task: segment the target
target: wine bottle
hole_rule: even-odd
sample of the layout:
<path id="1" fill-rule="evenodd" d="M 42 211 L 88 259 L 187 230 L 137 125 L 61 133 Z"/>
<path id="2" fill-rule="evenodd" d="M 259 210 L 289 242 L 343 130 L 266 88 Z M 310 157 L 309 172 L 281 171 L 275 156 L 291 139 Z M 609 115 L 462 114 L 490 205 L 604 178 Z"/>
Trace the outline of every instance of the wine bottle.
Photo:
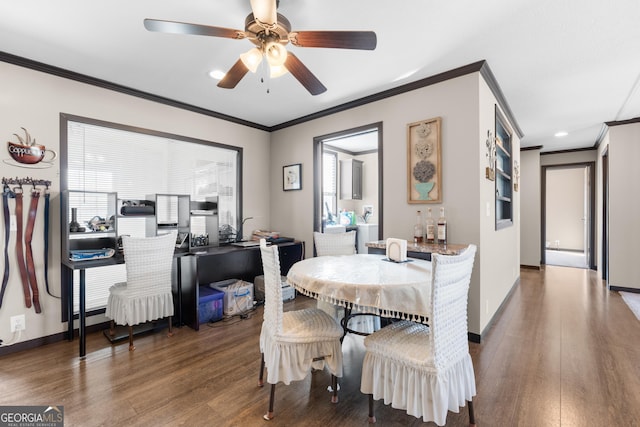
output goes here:
<path id="1" fill-rule="evenodd" d="M 437 235 L 439 244 L 446 245 L 447 241 L 447 236 L 448 232 L 447 227 L 447 222 L 445 216 L 444 207 L 440 207 L 440 216 L 437 223 Z"/>
<path id="2" fill-rule="evenodd" d="M 428 208 L 427 212 L 426 225 L 426 243 L 432 244 L 435 243 L 435 224 L 434 220 L 432 216 L 432 209 Z"/>
<path id="3" fill-rule="evenodd" d="M 417 217 L 416 222 L 414 226 L 414 243 L 418 244 L 423 242 L 424 237 L 424 233 L 422 224 L 422 220 L 421 211 L 417 210 Z"/>

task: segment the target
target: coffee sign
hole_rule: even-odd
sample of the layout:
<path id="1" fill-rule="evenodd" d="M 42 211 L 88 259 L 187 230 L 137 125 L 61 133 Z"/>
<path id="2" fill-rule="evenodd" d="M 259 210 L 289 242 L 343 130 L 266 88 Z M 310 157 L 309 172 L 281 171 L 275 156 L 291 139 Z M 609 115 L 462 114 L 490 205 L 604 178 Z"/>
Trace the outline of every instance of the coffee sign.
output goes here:
<path id="1" fill-rule="evenodd" d="M 37 164 L 41 162 L 46 163 L 50 163 L 57 157 L 57 153 L 52 150 L 47 150 L 45 146 L 36 144 L 35 138 L 32 138 L 28 131 L 24 127 L 25 136 L 24 138 L 17 134 L 13 134 L 18 138 L 19 143 L 11 142 L 7 142 L 7 149 L 11 158 L 17 162 L 22 164 L 31 165 Z"/>

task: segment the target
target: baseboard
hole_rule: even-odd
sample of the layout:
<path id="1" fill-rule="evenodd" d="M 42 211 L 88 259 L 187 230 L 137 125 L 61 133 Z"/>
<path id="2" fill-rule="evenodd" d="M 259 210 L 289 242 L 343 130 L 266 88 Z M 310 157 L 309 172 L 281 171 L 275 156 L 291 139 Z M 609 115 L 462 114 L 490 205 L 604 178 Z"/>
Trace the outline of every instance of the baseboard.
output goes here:
<path id="1" fill-rule="evenodd" d="M 607 288 L 611 291 L 616 291 L 620 292 L 620 291 L 624 292 L 635 293 L 640 293 L 640 289 L 636 288 L 631 288 L 616 286 L 610 286 Z"/>
<path id="2" fill-rule="evenodd" d="M 21 351 L 34 349 L 45 345 L 66 340 L 67 340 L 67 331 L 50 335 L 16 343 L 11 345 L 0 345 L 0 356 L 16 353 Z M 86 332 L 89 333 L 99 331 L 109 327 L 109 322 L 104 322 L 92 325 L 86 327 Z M 79 336 L 77 327 L 74 331 L 74 339 Z"/>
<path id="3" fill-rule="evenodd" d="M 522 269 L 528 269 L 537 270 L 541 270 L 541 266 L 540 265 L 536 266 L 530 265 L 525 265 L 521 264 L 520 267 Z"/>
<path id="4" fill-rule="evenodd" d="M 36 348 L 49 344 L 65 340 L 66 338 L 66 332 L 61 332 L 55 334 L 26 341 L 19 342 L 15 344 L 9 345 L 4 345 L 0 346 L 0 356 L 2 356 Z"/>
<path id="5" fill-rule="evenodd" d="M 520 277 L 518 277 L 514 283 L 506 296 L 481 333 L 479 334 L 468 332 L 469 341 L 480 344 L 482 340 L 482 336 L 486 335 L 493 324 L 498 314 L 502 312 L 507 302 L 508 302 L 517 286 L 520 282 Z"/>

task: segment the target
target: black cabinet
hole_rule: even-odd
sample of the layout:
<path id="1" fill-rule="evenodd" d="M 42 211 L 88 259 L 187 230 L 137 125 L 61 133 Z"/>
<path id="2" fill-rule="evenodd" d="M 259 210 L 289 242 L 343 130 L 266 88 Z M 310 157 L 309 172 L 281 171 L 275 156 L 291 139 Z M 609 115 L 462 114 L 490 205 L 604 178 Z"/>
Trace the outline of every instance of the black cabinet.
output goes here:
<path id="1" fill-rule="evenodd" d="M 359 160 L 349 159 L 349 160 L 340 160 L 340 182 L 341 184 L 340 199 L 347 200 L 362 200 L 363 174 L 363 162 Z"/>
<path id="2" fill-rule="evenodd" d="M 182 277 L 179 282 L 181 287 L 178 291 L 180 303 L 179 318 L 175 320 L 180 324 L 184 324 L 198 330 L 200 325 L 198 308 L 199 286 L 207 286 L 211 283 L 229 279 L 238 279 L 253 283 L 255 277 L 263 274 L 260 247 L 241 248 L 234 246 L 222 246 L 215 248 L 210 248 L 205 251 L 190 254 L 179 258 L 178 274 Z M 293 264 L 304 258 L 304 242 L 287 242 L 278 245 L 281 268 L 281 274 L 286 275 Z"/>

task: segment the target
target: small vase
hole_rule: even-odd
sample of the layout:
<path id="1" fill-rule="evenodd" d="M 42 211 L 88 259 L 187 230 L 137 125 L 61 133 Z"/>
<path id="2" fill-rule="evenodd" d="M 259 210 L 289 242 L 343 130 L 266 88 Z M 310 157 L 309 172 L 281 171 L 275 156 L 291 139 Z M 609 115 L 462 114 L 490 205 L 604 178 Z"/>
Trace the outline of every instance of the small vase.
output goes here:
<path id="1" fill-rule="evenodd" d="M 70 232 L 78 232 L 80 228 L 80 224 L 77 221 L 77 208 L 71 208 L 72 218 L 71 223 L 70 221 L 69 228 Z"/>
<path id="2" fill-rule="evenodd" d="M 420 182 L 415 184 L 416 189 L 419 194 L 419 200 L 432 200 L 429 195 L 430 191 L 432 191 L 433 188 L 435 184 L 434 182 Z"/>

